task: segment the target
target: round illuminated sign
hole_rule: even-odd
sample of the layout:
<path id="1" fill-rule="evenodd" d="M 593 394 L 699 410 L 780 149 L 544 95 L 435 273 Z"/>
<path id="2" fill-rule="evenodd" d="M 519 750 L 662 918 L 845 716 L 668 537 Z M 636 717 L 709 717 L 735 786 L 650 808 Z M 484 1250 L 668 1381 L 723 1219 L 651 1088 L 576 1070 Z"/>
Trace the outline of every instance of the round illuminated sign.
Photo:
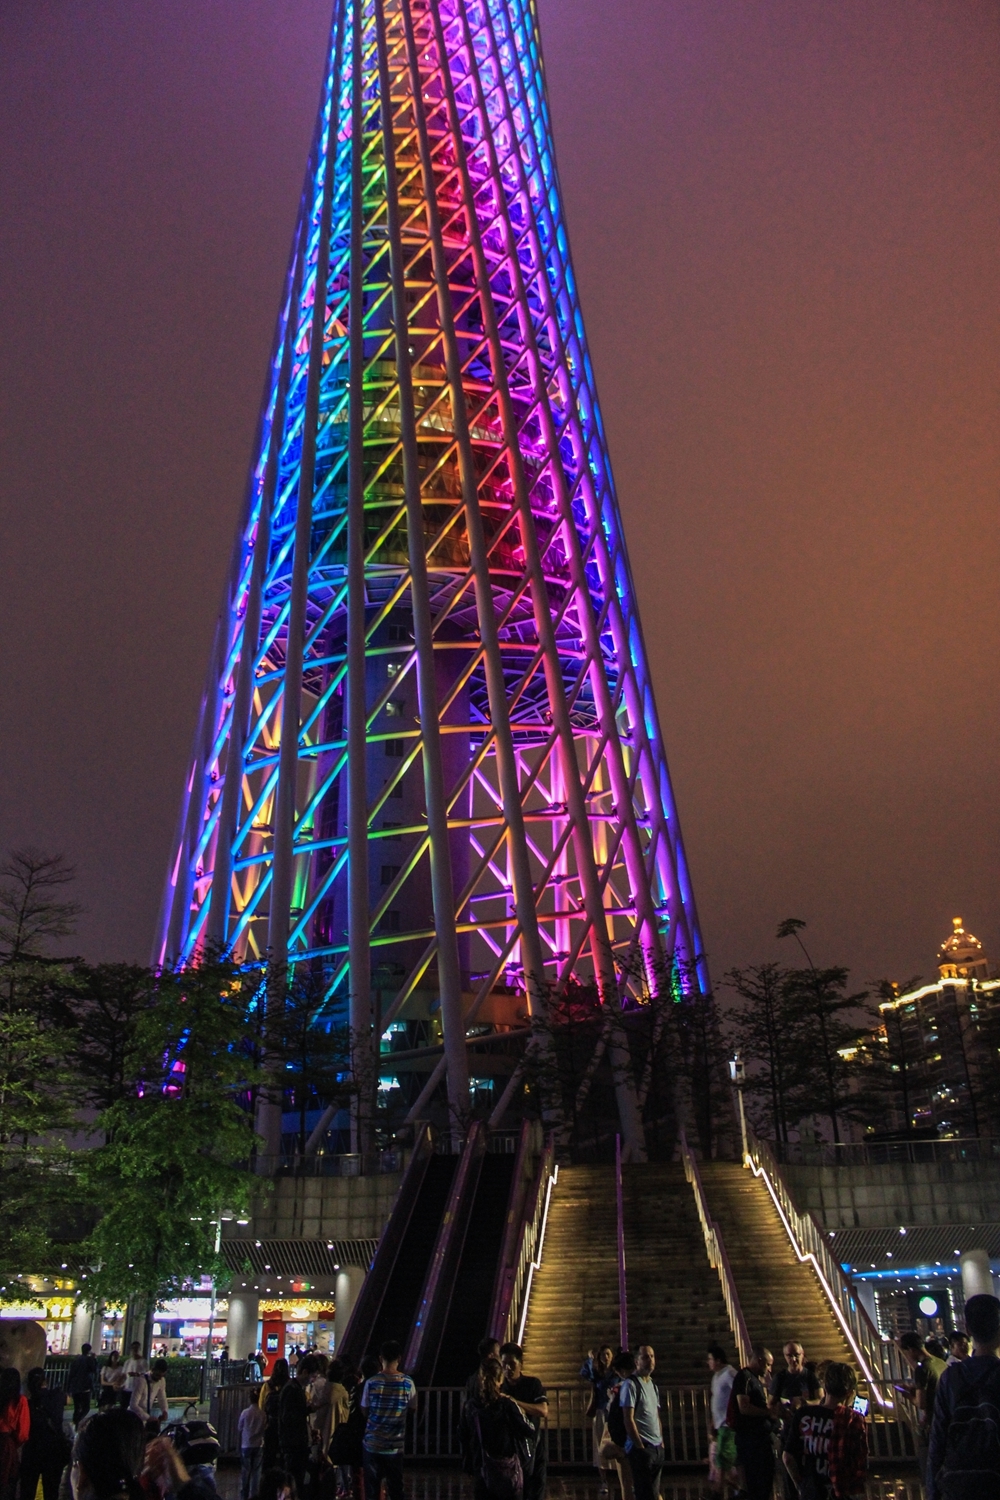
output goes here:
<path id="1" fill-rule="evenodd" d="M 937 1300 L 928 1295 L 924 1295 L 919 1299 L 918 1306 L 921 1313 L 928 1317 L 935 1316 L 939 1310 Z"/>

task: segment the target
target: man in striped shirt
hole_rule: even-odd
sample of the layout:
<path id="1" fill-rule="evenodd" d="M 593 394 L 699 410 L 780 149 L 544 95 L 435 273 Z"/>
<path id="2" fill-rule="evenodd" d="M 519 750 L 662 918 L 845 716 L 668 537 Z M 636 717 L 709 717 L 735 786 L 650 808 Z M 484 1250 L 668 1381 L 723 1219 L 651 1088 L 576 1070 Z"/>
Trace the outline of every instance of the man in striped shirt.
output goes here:
<path id="1" fill-rule="evenodd" d="M 367 1419 L 364 1440 L 364 1464 L 365 1492 L 367 1496 L 379 1497 L 381 1481 L 385 1480 L 389 1500 L 403 1500 L 403 1470 L 402 1465 L 407 1409 L 416 1405 L 416 1388 L 411 1378 L 398 1370 L 401 1348 L 398 1342 L 391 1340 L 382 1345 L 379 1352 L 381 1371 L 366 1381 L 362 1394 L 361 1405 Z"/>

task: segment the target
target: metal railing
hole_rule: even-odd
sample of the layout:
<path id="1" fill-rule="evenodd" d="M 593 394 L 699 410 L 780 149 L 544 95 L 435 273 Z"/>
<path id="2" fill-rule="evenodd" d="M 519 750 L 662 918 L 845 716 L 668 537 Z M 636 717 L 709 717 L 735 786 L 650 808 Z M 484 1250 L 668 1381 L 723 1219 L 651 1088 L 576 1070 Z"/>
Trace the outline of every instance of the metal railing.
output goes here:
<path id="1" fill-rule="evenodd" d="M 776 1160 L 786 1165 L 823 1166 L 878 1166 L 899 1164 L 1000 1162 L 1000 1137 L 932 1139 L 831 1143 L 778 1143 L 772 1147 Z"/>
<path id="2" fill-rule="evenodd" d="M 765 1182 L 798 1261 L 811 1263 L 826 1297 L 868 1384 L 874 1402 L 885 1414 L 896 1409 L 906 1422 L 913 1420 L 905 1402 L 897 1404 L 893 1387 L 895 1382 L 904 1383 L 904 1373 L 896 1347 L 882 1339 L 856 1295 L 850 1280 L 827 1247 L 823 1233 L 811 1216 L 801 1214 L 793 1203 L 770 1147 L 759 1139 L 748 1125 L 746 1166 Z"/>
<path id="3" fill-rule="evenodd" d="M 680 1137 L 681 1152 L 686 1178 L 692 1188 L 710 1263 L 718 1273 L 731 1328 L 735 1336 L 740 1363 L 746 1365 L 751 1355 L 751 1340 L 740 1304 L 739 1297 L 720 1229 L 710 1214 L 702 1183 L 697 1161 L 687 1142 L 683 1128 Z"/>
<path id="4" fill-rule="evenodd" d="M 525 1207 L 521 1240 L 511 1286 L 503 1336 L 504 1341 L 521 1342 L 527 1313 L 533 1276 L 541 1261 L 548 1208 L 552 1190 L 558 1175 L 558 1167 L 554 1160 L 555 1150 L 554 1139 L 549 1137 L 542 1151 L 533 1188 Z"/>
<path id="5" fill-rule="evenodd" d="M 420 1459 L 454 1459 L 460 1455 L 460 1419 L 465 1397 L 464 1387 L 418 1388 L 416 1409 L 408 1415 L 405 1455 Z M 541 1429 L 550 1465 L 589 1466 L 593 1464 L 593 1422 L 587 1414 L 592 1395 L 590 1385 L 547 1387 L 548 1416 Z M 708 1388 L 659 1386 L 666 1463 L 675 1466 L 705 1463 L 708 1457 Z"/>
<path id="6" fill-rule="evenodd" d="M 418 1388 L 416 1408 L 409 1413 L 404 1453 L 412 1459 L 453 1463 L 461 1454 L 460 1423 L 465 1396 L 464 1387 Z M 709 1449 L 709 1387 L 658 1385 L 666 1466 L 677 1468 L 707 1464 Z M 587 1414 L 592 1394 L 590 1385 L 547 1387 L 548 1416 L 541 1430 L 550 1466 L 589 1467 L 594 1463 L 592 1421 Z M 887 1462 L 912 1460 L 916 1449 L 906 1426 L 892 1419 L 877 1419 L 869 1424 L 869 1449 L 872 1457 Z"/>
<path id="7" fill-rule="evenodd" d="M 259 1176 L 268 1177 L 352 1177 L 384 1175 L 403 1171 L 409 1153 L 402 1148 L 395 1147 L 366 1153 L 338 1153 L 318 1151 L 314 1154 L 303 1156 L 297 1152 L 274 1155 L 261 1155 L 255 1159 L 255 1168 Z"/>

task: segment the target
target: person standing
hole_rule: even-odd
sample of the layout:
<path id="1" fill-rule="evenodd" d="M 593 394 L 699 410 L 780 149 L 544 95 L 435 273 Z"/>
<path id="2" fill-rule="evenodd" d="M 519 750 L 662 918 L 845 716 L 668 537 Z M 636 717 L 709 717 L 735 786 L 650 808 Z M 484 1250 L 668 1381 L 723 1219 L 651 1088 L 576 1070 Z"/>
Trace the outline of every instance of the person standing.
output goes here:
<path id="1" fill-rule="evenodd" d="M 120 1396 L 120 1404 L 127 1408 L 131 1406 L 146 1408 L 148 1394 L 146 1389 L 149 1373 L 149 1365 L 142 1353 L 142 1347 L 139 1341 L 133 1341 L 130 1346 L 130 1354 L 124 1365 L 125 1386 Z"/>
<path id="2" fill-rule="evenodd" d="M 523 1495 L 524 1481 L 522 1459 L 527 1443 L 534 1437 L 534 1430 L 529 1420 L 515 1401 L 502 1393 L 503 1369 L 498 1357 L 486 1355 L 476 1375 L 475 1389 L 463 1407 L 461 1419 L 461 1445 L 467 1471 L 473 1473 L 475 1485 L 475 1500 L 488 1500 L 501 1489 L 512 1500 Z"/>
<path id="3" fill-rule="evenodd" d="M 241 1462 L 240 1500 L 257 1500 L 260 1482 L 265 1422 L 265 1416 L 257 1401 L 253 1401 L 240 1412 L 237 1424 Z"/>
<path id="4" fill-rule="evenodd" d="M 970 1354 L 970 1339 L 968 1333 L 960 1330 L 955 1330 L 950 1334 L 948 1339 L 949 1353 L 945 1363 L 948 1368 L 968 1358 Z"/>
<path id="5" fill-rule="evenodd" d="M 84 1343 L 80 1352 L 71 1360 L 67 1376 L 66 1391 L 73 1399 L 73 1425 L 78 1426 L 80 1422 L 89 1412 L 97 1378 L 98 1368 L 96 1358 L 89 1343 Z"/>
<path id="6" fill-rule="evenodd" d="M 625 1446 L 632 1478 L 635 1500 L 655 1500 L 659 1493 L 660 1475 L 663 1467 L 664 1455 L 659 1394 L 652 1377 L 655 1366 L 655 1353 L 651 1345 L 643 1344 L 637 1349 L 635 1373 L 622 1382 L 619 1397 L 627 1435 Z"/>
<path id="7" fill-rule="evenodd" d="M 378 1500 L 381 1483 L 385 1481 L 389 1500 L 403 1500 L 403 1454 L 407 1410 L 416 1405 L 416 1388 L 411 1378 L 399 1370 L 401 1347 L 394 1339 L 382 1344 L 379 1353 L 380 1373 L 366 1379 L 361 1398 L 361 1408 L 366 1414 L 363 1469 L 366 1500 Z"/>
<path id="8" fill-rule="evenodd" d="M 608 1488 L 607 1477 L 610 1468 L 601 1460 L 600 1451 L 604 1438 L 610 1389 L 619 1382 L 612 1366 L 613 1350 L 605 1344 L 596 1351 L 589 1350 L 580 1370 L 580 1377 L 592 1386 L 592 1395 L 588 1411 L 592 1424 L 594 1462 L 601 1480 L 600 1495 L 606 1494 Z"/>
<path id="9" fill-rule="evenodd" d="M 928 1351 L 920 1334 L 912 1330 L 899 1335 L 896 1342 L 903 1359 L 912 1372 L 912 1380 L 904 1386 L 905 1394 L 915 1403 L 918 1413 L 917 1454 L 922 1480 L 926 1483 L 929 1439 L 938 1383 L 946 1367 L 945 1362 Z"/>
<path id="10" fill-rule="evenodd" d="M 22 1450 L 30 1434 L 31 1421 L 28 1402 L 21 1392 L 20 1375 L 18 1369 L 9 1367 L 0 1370 L 0 1500 L 15 1500 L 17 1490 Z"/>
<path id="11" fill-rule="evenodd" d="M 864 1493 L 868 1459 L 867 1432 L 863 1416 L 852 1408 L 857 1388 L 856 1376 L 850 1366 L 830 1360 L 824 1369 L 822 1401 L 817 1405 L 803 1403 L 792 1411 L 783 1451 L 783 1464 L 795 1494 L 802 1500 L 847 1500 Z"/>
<path id="12" fill-rule="evenodd" d="M 303 1357 L 299 1360 L 295 1377 L 287 1381 L 280 1391 L 278 1399 L 278 1417 L 279 1443 L 282 1467 L 294 1477 L 299 1497 L 304 1495 L 309 1462 L 310 1444 L 306 1382 L 308 1378 L 307 1360 Z"/>
<path id="13" fill-rule="evenodd" d="M 258 1403 L 265 1419 L 263 1442 L 262 1466 L 265 1471 L 278 1468 L 280 1460 L 280 1442 L 279 1405 L 281 1392 L 290 1379 L 288 1363 L 283 1357 L 275 1361 L 270 1377 L 262 1383 Z"/>
<path id="14" fill-rule="evenodd" d="M 1000 1300 L 988 1294 L 976 1294 L 965 1304 L 965 1322 L 973 1344 L 971 1356 L 946 1369 L 938 1383 L 929 1440 L 925 1486 L 927 1500 L 960 1500 L 997 1493 L 1000 1488 L 1000 1444 L 997 1440 L 1000 1410 Z"/>
<path id="15" fill-rule="evenodd" d="M 120 1398 L 125 1391 L 126 1371 L 119 1352 L 112 1349 L 106 1363 L 100 1371 L 100 1407 L 105 1408 L 122 1404 Z M 128 1405 L 128 1400 L 123 1404 Z"/>
<path id="16" fill-rule="evenodd" d="M 25 1381 L 30 1418 L 29 1436 L 22 1450 L 20 1469 L 20 1500 L 34 1500 L 40 1479 L 42 1483 L 44 1500 L 57 1500 L 62 1474 L 69 1460 L 72 1445 L 64 1435 L 63 1422 L 65 1395 L 63 1391 L 49 1389 L 45 1369 L 38 1366 L 29 1371 Z"/>
<path id="17" fill-rule="evenodd" d="M 480 1372 L 485 1361 L 490 1358 L 500 1359 L 500 1341 L 492 1337 L 485 1337 L 479 1341 L 477 1348 L 478 1364 L 467 1379 L 465 1389 L 465 1401 L 471 1400 L 477 1392 Z"/>
<path id="18" fill-rule="evenodd" d="M 772 1416 L 766 1385 L 773 1363 L 771 1352 L 759 1344 L 753 1346 L 748 1365 L 739 1371 L 733 1383 L 731 1407 L 736 1438 L 737 1458 L 743 1469 L 747 1500 L 771 1500 L 775 1473 L 775 1454 L 772 1436 L 777 1425 Z"/>
<path id="19" fill-rule="evenodd" d="M 777 1409 L 776 1414 L 781 1423 L 780 1453 L 791 1428 L 792 1418 L 798 1409 L 819 1399 L 820 1385 L 814 1370 L 806 1365 L 803 1345 L 791 1339 L 783 1348 L 785 1368 L 774 1375 L 770 1385 L 770 1396 Z M 781 1465 L 778 1471 L 789 1500 L 795 1500 L 796 1488 L 785 1466 Z"/>
<path id="20" fill-rule="evenodd" d="M 714 1487 L 724 1489 L 736 1465 L 735 1432 L 727 1423 L 729 1401 L 737 1370 L 729 1363 L 725 1350 L 719 1345 L 712 1345 L 707 1352 L 707 1362 L 711 1376 L 708 1420 L 710 1444 L 710 1482 Z"/>
<path id="21" fill-rule="evenodd" d="M 509 1342 L 501 1346 L 500 1355 L 505 1377 L 502 1390 L 515 1401 L 533 1428 L 534 1437 L 531 1447 L 530 1469 L 524 1474 L 524 1500 L 541 1500 L 545 1493 L 547 1477 L 547 1447 L 545 1435 L 541 1429 L 548 1410 L 547 1396 L 541 1380 L 523 1374 L 523 1349 L 515 1343 Z"/>

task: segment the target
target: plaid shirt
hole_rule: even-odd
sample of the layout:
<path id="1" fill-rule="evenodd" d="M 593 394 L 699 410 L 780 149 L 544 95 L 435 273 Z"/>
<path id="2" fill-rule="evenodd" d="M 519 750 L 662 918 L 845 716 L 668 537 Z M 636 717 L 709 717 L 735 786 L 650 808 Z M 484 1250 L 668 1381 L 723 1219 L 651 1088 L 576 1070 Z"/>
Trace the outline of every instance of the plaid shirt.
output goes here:
<path id="1" fill-rule="evenodd" d="M 414 1382 L 404 1374 L 387 1375 L 381 1373 L 366 1380 L 360 1405 L 367 1411 L 367 1421 L 364 1439 L 364 1447 L 375 1453 L 397 1453 L 403 1450 L 407 1409 L 416 1392 Z"/>

